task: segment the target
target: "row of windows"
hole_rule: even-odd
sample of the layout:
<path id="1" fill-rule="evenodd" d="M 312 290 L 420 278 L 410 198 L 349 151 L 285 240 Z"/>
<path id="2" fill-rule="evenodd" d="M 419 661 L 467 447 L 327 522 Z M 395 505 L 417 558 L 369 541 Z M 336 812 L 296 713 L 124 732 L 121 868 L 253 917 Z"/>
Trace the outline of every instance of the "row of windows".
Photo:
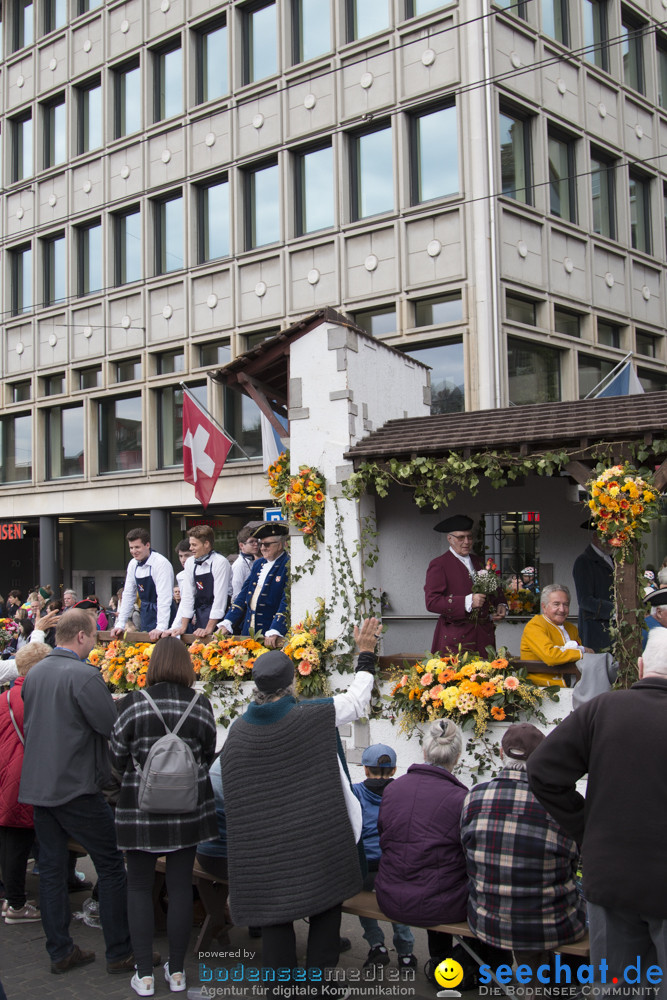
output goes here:
<path id="1" fill-rule="evenodd" d="M 629 88 L 643 95 L 653 95 L 661 106 L 667 108 L 667 35 L 655 31 L 655 25 L 643 19 L 633 10 L 622 5 L 620 9 L 610 0 L 577 0 L 575 11 L 572 10 L 572 0 L 541 0 L 537 5 L 523 0 L 495 0 L 496 5 L 529 22 L 539 19 L 539 27 L 544 34 L 580 52 L 585 61 L 615 75 L 622 74 L 622 81 Z M 655 50 L 655 63 L 652 54 Z"/>
<path id="2" fill-rule="evenodd" d="M 279 14 L 275 0 L 253 0 L 239 7 L 237 22 L 241 37 L 243 56 L 243 84 L 277 73 L 278 65 Z M 9 30 L 11 51 L 17 51 L 34 42 L 36 32 L 46 34 L 66 26 L 69 18 L 78 16 L 102 5 L 103 0 L 37 0 L 5 0 L 5 9 L 9 14 L 10 26 Z M 294 64 L 327 54 L 333 49 L 333 35 L 330 5 L 324 5 L 321 0 L 291 0 L 288 9 L 291 33 L 291 57 Z M 387 29 L 391 24 L 392 0 L 346 0 L 344 15 L 346 41 L 353 41 Z M 444 0 L 404 0 L 404 14 L 407 19 L 431 12 L 445 5 Z M 222 55 L 227 55 L 226 44 Z"/>
<path id="3" fill-rule="evenodd" d="M 566 221 L 581 225 L 604 237 L 628 243 L 634 248 L 649 254 L 654 252 L 654 236 L 652 230 L 652 193 L 659 180 L 636 167 L 621 167 L 620 158 L 590 145 L 588 162 L 584 162 L 585 149 L 583 141 L 549 125 L 547 138 L 548 160 L 548 200 L 546 209 L 550 214 Z M 538 116 L 527 116 L 509 109 L 500 113 L 500 149 L 502 194 L 532 206 L 538 199 L 534 168 L 533 141 Z M 619 199 L 622 195 L 622 186 L 626 187 L 625 206 L 629 231 L 623 232 L 619 220 Z M 582 188 L 581 180 L 588 185 L 588 219 L 583 215 L 579 202 Z M 663 214 L 667 234 L 667 187 L 663 182 L 660 194 L 663 200 Z"/>

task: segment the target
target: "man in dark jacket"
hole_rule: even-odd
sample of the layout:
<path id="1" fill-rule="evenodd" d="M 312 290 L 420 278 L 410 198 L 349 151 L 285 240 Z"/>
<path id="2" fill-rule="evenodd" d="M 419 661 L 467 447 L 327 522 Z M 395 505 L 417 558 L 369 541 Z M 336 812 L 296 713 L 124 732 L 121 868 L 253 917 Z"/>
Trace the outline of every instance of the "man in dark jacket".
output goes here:
<path id="1" fill-rule="evenodd" d="M 628 690 L 602 694 L 570 714 L 531 755 L 527 766 L 530 788 L 559 824 L 581 845 L 583 861 L 583 888 L 588 904 L 591 965 L 598 967 L 607 960 L 606 984 L 616 978 L 621 986 L 625 969 L 641 960 L 642 985 L 656 989 L 644 976 L 652 964 L 667 970 L 667 858 L 664 841 L 667 794 L 667 629 L 652 630 L 643 657 L 639 659 L 639 680 Z M 576 782 L 588 773 L 586 799 L 576 791 Z"/>
<path id="2" fill-rule="evenodd" d="M 93 860 L 98 874 L 100 916 L 106 944 L 107 972 L 120 974 L 133 971 L 134 963 L 127 920 L 125 871 L 122 853 L 117 848 L 113 815 L 101 792 L 110 777 L 108 742 L 116 717 L 116 707 L 99 671 L 86 660 L 98 637 L 94 616 L 85 610 L 73 609 L 59 619 L 56 631 L 56 648 L 29 672 L 23 686 L 25 750 L 18 801 L 33 805 L 35 832 L 40 844 L 40 909 L 53 974 L 60 974 L 95 960 L 95 953 L 76 947 L 69 933 L 70 913 L 67 880 L 67 842 L 69 837 L 82 844 Z"/>
<path id="3" fill-rule="evenodd" d="M 579 612 L 578 617 L 578 629 L 582 644 L 596 652 L 604 651 L 610 647 L 609 625 L 613 610 L 613 580 L 614 576 L 612 550 L 608 544 L 600 539 L 596 532 L 592 532 L 592 541 L 574 563 L 572 573 L 576 589 Z M 584 527 L 593 527 L 585 523 Z"/>

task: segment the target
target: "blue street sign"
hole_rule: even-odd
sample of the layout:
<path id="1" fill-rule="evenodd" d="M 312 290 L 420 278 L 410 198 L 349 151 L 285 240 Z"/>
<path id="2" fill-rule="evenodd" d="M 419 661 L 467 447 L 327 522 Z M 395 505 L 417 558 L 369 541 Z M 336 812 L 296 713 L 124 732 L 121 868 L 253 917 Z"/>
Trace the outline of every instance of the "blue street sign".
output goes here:
<path id="1" fill-rule="evenodd" d="M 263 520 L 268 522 L 283 521 L 282 512 L 280 508 L 265 508 L 263 512 Z"/>

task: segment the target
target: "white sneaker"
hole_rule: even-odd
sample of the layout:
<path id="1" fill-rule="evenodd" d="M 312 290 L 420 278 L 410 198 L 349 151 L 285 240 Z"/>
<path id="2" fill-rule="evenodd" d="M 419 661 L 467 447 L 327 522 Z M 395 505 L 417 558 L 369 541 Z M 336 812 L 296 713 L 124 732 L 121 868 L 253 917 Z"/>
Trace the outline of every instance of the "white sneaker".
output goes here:
<path id="1" fill-rule="evenodd" d="M 7 924 L 14 924 L 39 921 L 41 917 L 39 909 L 30 903 L 26 903 L 21 909 L 14 909 L 9 905 L 4 916 L 4 922 Z"/>
<path id="2" fill-rule="evenodd" d="M 172 992 L 181 992 L 186 990 L 186 976 L 184 971 L 177 972 L 172 975 L 169 970 L 169 962 L 164 964 L 165 979 Z"/>
<path id="3" fill-rule="evenodd" d="M 135 972 L 131 980 L 131 988 L 140 996 L 154 996 L 154 975 L 139 978 L 136 972 Z"/>

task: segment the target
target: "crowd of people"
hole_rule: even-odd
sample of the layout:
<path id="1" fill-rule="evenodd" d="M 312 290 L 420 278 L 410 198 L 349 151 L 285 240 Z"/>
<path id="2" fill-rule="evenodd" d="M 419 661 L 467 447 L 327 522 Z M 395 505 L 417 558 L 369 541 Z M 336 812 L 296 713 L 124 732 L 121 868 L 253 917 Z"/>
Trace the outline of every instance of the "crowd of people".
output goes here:
<path id="1" fill-rule="evenodd" d="M 13 684 L 0 698 L 0 866 L 6 895 L 2 916 L 8 926 L 41 921 L 52 974 L 63 975 L 96 959 L 70 936 L 71 842 L 88 852 L 97 872 L 96 892 L 108 974 L 127 974 L 137 996 L 153 996 L 160 957 L 153 949 L 153 884 L 157 856 L 166 856 L 168 954 L 162 973 L 171 993 L 186 991 L 185 956 L 191 931 L 193 862 L 228 882 L 231 919 L 261 935 L 264 969 L 297 968 L 295 920 L 309 922 L 305 964 L 314 979 L 339 962 L 342 903 L 362 889 L 375 890 L 380 909 L 392 925 L 397 966 L 405 974 L 416 968 L 414 928 L 426 928 L 429 959 L 424 971 L 431 983 L 441 962 L 454 957 L 464 970 L 463 990 L 476 984 L 479 964 L 522 966 L 527 995 L 539 993 L 538 970 L 553 965 L 555 951 L 590 931 L 591 964 L 619 977 L 634 955 L 667 969 L 667 925 L 660 874 L 664 735 L 661 698 L 667 695 L 667 630 L 650 629 L 636 684 L 625 692 L 594 691 L 546 737 L 528 722 L 509 726 L 502 739 L 500 773 L 469 790 L 456 775 L 464 736 L 451 719 L 436 719 L 425 734 L 422 761 L 397 778 L 398 755 L 393 747 L 376 743 L 363 752 L 364 781 L 352 784 L 337 729 L 367 714 L 375 678 L 381 622 L 370 617 L 354 629 L 359 656 L 349 688 L 329 698 L 301 701 L 295 697 L 293 661 L 278 648 L 286 627 L 284 582 L 289 562 L 282 525 L 263 525 L 240 536 L 239 571 L 216 555 L 206 530 L 192 528 L 182 560 L 177 607 L 173 609 L 173 572 L 140 529 L 127 535 L 131 558 L 117 621 L 125 628 L 137 594 L 141 594 L 142 626 L 155 640 L 145 687 L 116 701 L 87 657 L 98 639 L 99 608 L 66 591 L 62 608 L 48 608 L 50 595 L 37 592 L 26 609 L 10 594 L 17 611 L 30 610 L 33 629 L 15 652 Z M 222 752 L 216 757 L 216 725 L 208 697 L 196 691 L 188 647 L 178 639 L 189 626 L 198 635 L 255 628 L 264 632 L 268 649 L 253 667 L 254 690 L 245 712 L 229 728 Z M 460 639 L 479 644 L 494 616 L 472 615 L 498 597 L 470 593 L 472 574 L 479 568 L 467 523 L 450 519 L 438 528 L 447 532 L 451 551 L 429 566 L 426 595 L 440 615 L 437 652 L 455 624 Z M 541 611 L 525 628 L 521 656 L 553 663 L 579 662 L 594 651 L 568 621 L 570 594 L 563 584 L 540 588 Z M 166 798 L 149 804 L 158 746 L 166 737 L 177 740 L 193 770 L 186 801 L 180 771 Z M 369 949 L 364 966 L 384 967 L 391 961 L 380 921 L 362 916 L 360 926 Z M 436 926 L 465 920 L 470 926 L 474 959 Z M 40 905 L 26 897 L 26 865 L 37 847 Z M 589 774 L 586 800 L 575 790 L 578 779 Z M 281 986 L 269 982 L 269 996 L 281 996 Z M 583 861 L 583 894 L 576 882 Z"/>

